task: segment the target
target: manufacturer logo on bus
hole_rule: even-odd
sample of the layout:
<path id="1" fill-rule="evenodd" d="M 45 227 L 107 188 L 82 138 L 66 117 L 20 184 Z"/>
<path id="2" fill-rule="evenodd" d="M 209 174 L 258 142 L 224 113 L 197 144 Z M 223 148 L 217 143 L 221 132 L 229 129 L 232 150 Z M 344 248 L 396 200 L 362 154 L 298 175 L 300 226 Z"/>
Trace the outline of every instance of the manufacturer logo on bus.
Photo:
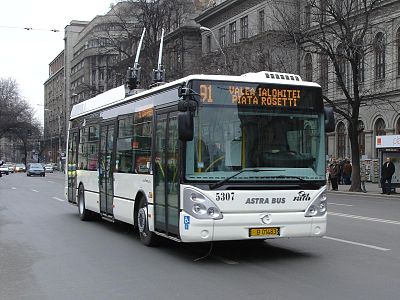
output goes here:
<path id="1" fill-rule="evenodd" d="M 308 194 L 310 193 L 306 193 L 303 191 L 299 191 L 297 196 L 294 197 L 293 201 L 310 201 L 311 199 L 310 195 Z"/>

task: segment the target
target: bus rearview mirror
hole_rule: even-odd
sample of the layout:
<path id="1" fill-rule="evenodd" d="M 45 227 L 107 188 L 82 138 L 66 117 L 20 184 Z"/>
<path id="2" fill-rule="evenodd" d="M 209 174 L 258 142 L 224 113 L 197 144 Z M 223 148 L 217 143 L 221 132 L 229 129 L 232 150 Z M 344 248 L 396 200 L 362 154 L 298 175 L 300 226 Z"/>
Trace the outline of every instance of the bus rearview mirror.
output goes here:
<path id="1" fill-rule="evenodd" d="M 194 130 L 193 121 L 193 116 L 192 112 L 188 111 L 184 111 L 186 112 L 179 112 L 178 117 L 178 131 L 179 139 L 182 141 L 192 141 L 193 139 Z"/>

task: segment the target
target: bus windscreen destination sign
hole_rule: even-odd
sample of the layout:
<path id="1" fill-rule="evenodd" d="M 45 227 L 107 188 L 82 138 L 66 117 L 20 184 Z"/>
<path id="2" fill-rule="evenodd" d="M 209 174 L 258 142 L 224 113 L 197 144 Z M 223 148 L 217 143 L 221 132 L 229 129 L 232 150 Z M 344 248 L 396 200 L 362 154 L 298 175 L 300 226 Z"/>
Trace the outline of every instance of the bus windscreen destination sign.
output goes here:
<path id="1" fill-rule="evenodd" d="M 261 107 L 274 109 L 302 109 L 306 108 L 314 110 L 322 107 L 322 102 L 320 89 L 307 87 L 283 85 L 255 84 L 249 84 L 230 82 L 199 82 L 198 88 L 200 97 L 200 102 L 204 105 L 234 105 L 242 108 L 247 107 Z M 317 99 L 319 95 L 319 100 Z"/>

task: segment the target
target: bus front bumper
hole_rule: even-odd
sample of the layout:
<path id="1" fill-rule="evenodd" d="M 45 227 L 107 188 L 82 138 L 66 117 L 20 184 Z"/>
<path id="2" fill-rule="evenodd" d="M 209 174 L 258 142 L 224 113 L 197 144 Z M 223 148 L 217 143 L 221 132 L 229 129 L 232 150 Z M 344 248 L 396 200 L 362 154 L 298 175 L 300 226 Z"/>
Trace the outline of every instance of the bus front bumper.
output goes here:
<path id="1" fill-rule="evenodd" d="M 244 240 L 265 239 L 278 238 L 301 237 L 322 237 L 326 232 L 327 215 L 316 217 L 304 217 L 304 212 L 278 213 L 269 213 L 267 223 L 261 218 L 266 215 L 262 213 L 244 213 L 238 214 L 230 213 L 224 213 L 223 219 L 219 220 L 205 219 L 197 219 L 189 215 L 182 211 L 180 221 L 180 235 L 182 242 L 202 242 L 232 240 Z M 250 229 L 261 229 L 258 233 L 262 235 L 256 236 L 250 236 Z M 266 228 L 278 228 L 279 234 L 267 235 L 271 232 Z"/>

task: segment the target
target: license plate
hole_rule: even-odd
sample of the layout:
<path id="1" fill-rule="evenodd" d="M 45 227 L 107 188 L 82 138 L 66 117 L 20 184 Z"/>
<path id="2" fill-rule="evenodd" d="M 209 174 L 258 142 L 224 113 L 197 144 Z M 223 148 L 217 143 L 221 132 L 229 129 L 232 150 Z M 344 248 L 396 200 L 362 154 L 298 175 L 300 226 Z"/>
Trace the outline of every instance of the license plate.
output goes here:
<path id="1" fill-rule="evenodd" d="M 278 227 L 269 227 L 265 228 L 250 228 L 249 231 L 249 235 L 250 237 L 255 236 L 279 236 L 280 234 L 280 228 Z"/>

